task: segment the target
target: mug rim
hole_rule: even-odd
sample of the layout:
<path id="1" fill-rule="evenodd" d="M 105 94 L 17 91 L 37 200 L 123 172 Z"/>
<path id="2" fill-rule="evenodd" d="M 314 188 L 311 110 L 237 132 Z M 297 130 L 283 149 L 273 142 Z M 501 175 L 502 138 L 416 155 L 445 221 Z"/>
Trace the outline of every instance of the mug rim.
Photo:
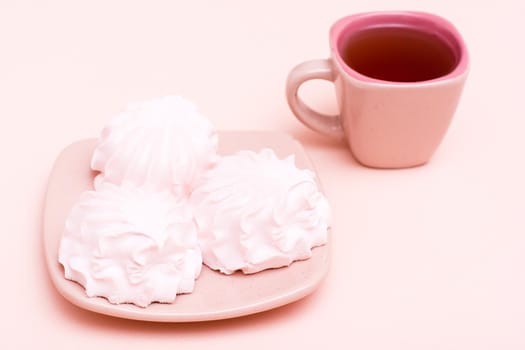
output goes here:
<path id="1" fill-rule="evenodd" d="M 376 11 L 370 12 L 360 13 L 344 17 L 335 22 L 330 30 L 330 46 L 334 60 L 346 74 L 362 82 L 384 85 L 400 85 L 407 86 L 424 85 L 438 83 L 459 77 L 463 75 L 468 71 L 469 59 L 467 48 L 461 35 L 452 23 L 440 16 L 426 12 L 412 11 Z M 432 79 L 408 82 L 385 80 L 371 77 L 358 72 L 347 64 L 343 59 L 341 55 L 339 46 L 348 26 L 356 21 L 364 21 L 371 20 L 381 18 L 393 22 L 402 19 L 406 22 L 413 22 L 420 25 L 423 23 L 431 26 L 437 31 L 444 35 L 448 34 L 449 38 L 453 40 L 453 43 L 448 43 L 455 46 L 451 50 L 456 50 L 459 54 L 459 59 L 452 70 L 446 74 Z"/>

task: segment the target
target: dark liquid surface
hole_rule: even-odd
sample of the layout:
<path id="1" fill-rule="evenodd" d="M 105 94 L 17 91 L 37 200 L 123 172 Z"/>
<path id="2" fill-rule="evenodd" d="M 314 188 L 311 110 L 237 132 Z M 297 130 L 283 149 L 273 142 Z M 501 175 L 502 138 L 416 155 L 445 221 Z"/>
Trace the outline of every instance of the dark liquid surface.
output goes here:
<path id="1" fill-rule="evenodd" d="M 435 35 L 408 27 L 391 26 L 389 27 L 378 27 L 365 29 L 350 35 L 346 38 L 341 49 L 342 57 L 346 64 L 356 71 L 369 77 L 382 80 L 398 82 L 414 82 L 434 79 L 450 73 L 456 67 L 457 59 L 452 48 L 444 41 Z"/>

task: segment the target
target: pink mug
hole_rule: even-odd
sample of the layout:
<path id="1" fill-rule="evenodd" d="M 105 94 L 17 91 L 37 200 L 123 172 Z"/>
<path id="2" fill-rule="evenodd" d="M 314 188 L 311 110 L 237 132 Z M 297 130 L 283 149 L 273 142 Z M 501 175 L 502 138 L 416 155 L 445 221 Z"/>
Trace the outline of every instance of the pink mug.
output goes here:
<path id="1" fill-rule="evenodd" d="M 330 31 L 331 58 L 307 61 L 296 66 L 288 76 L 286 90 L 288 103 L 295 116 L 308 127 L 318 132 L 345 140 L 354 156 L 363 165 L 379 168 L 405 168 L 424 164 L 429 160 L 444 136 L 456 109 L 467 76 L 469 60 L 465 44 L 459 33 L 451 23 L 436 15 L 418 12 L 372 12 L 345 17 L 335 23 Z M 335 116 L 324 115 L 309 108 L 298 96 L 298 90 L 302 83 L 312 79 L 322 79 L 334 82 L 340 114 Z"/>

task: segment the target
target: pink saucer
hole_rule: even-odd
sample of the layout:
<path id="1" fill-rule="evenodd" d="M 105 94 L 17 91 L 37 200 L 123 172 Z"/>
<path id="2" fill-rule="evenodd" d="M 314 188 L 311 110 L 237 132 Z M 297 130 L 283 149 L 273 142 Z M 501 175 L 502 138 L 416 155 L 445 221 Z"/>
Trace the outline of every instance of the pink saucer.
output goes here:
<path id="1" fill-rule="evenodd" d="M 313 249 L 313 257 L 308 260 L 295 262 L 289 267 L 264 271 L 253 275 L 245 275 L 238 273 L 228 276 L 211 270 L 204 266 L 201 274 L 196 283 L 194 292 L 186 295 L 178 295 L 174 304 L 152 304 L 146 308 L 142 308 L 128 304 L 117 305 L 111 304 L 104 298 L 90 298 L 85 295 L 83 287 L 76 283 L 65 279 L 62 266 L 58 262 L 58 249 L 64 223 L 70 209 L 83 190 L 91 189 L 95 173 L 91 171 L 89 165 L 91 156 L 96 144 L 95 138 L 73 143 L 62 151 L 55 163 L 49 181 L 44 209 L 44 245 L 49 273 L 56 288 L 70 302 L 82 308 L 96 312 L 122 318 L 162 322 L 193 322 L 231 318 L 255 313 L 278 307 L 302 298 L 314 291 L 324 278 L 328 270 L 330 250 L 330 238 L 327 245 Z M 280 158 L 295 154 L 297 167 L 315 170 L 300 143 L 284 133 L 265 132 L 229 131 L 219 133 L 219 152 L 223 155 L 241 150 L 259 150 L 266 147 L 273 148 Z"/>

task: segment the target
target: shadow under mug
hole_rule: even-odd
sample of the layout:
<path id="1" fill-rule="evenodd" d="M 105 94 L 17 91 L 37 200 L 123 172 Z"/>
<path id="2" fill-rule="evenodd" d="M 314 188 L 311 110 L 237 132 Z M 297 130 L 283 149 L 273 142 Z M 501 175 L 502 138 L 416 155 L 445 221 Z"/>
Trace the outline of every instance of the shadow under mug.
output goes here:
<path id="1" fill-rule="evenodd" d="M 425 164 L 431 157 L 443 138 L 454 114 L 467 76 L 469 60 L 466 47 L 459 33 L 451 23 L 436 15 L 419 12 L 370 12 L 342 18 L 333 25 L 330 31 L 331 58 L 307 61 L 298 65 L 289 73 L 286 89 L 288 103 L 293 113 L 303 124 L 320 133 L 345 140 L 357 161 L 366 166 L 380 168 L 405 168 Z M 340 115 L 331 116 L 318 113 L 307 106 L 298 96 L 298 88 L 305 82 L 312 79 L 323 79 L 334 83 Z"/>

